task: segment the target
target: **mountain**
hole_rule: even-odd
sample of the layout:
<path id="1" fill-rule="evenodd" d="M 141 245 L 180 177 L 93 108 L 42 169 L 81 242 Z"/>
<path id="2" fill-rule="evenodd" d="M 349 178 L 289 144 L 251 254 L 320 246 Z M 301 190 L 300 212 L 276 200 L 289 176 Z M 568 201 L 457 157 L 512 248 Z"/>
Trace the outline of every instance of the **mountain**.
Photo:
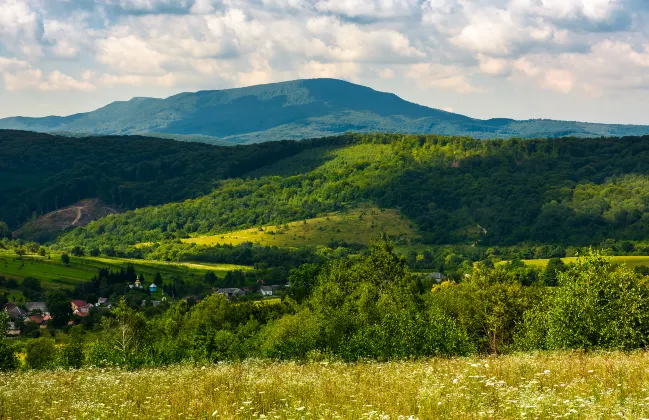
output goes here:
<path id="1" fill-rule="evenodd" d="M 454 135 L 478 138 L 511 138 L 628 136 L 649 134 L 649 126 L 615 125 L 547 120 L 532 120 L 520 121 L 509 119 L 480 120 L 419 105 L 406 101 L 393 94 L 376 91 L 370 88 L 335 79 L 309 79 L 231 89 L 178 94 L 165 99 L 149 98 L 135 98 L 125 102 L 115 102 L 97 110 L 65 117 L 55 116 L 40 118 L 16 117 L 0 119 L 0 128 L 75 135 L 150 135 L 172 139 L 220 144 L 224 142 L 243 144 L 288 139 L 316 138 L 340 134 L 349 131 L 362 133 L 375 132 Z"/>

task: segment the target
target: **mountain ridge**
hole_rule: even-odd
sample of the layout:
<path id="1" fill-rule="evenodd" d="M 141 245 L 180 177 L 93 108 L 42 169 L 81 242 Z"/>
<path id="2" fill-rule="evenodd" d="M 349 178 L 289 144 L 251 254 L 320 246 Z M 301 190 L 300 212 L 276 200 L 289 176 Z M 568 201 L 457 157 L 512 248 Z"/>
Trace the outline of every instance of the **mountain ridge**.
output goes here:
<path id="1" fill-rule="evenodd" d="M 350 131 L 364 133 L 372 132 L 469 136 L 482 139 L 491 138 L 589 137 L 642 135 L 649 133 L 649 126 L 593 123 L 544 119 L 516 120 L 507 118 L 477 119 L 409 102 L 392 93 L 378 91 L 368 87 L 336 79 L 304 79 L 298 80 L 222 90 L 207 90 L 180 93 L 164 98 L 135 97 L 127 101 L 116 101 L 93 111 L 65 116 L 31 117 L 12 117 L 0 119 L 0 129 L 13 129 L 52 133 L 73 133 L 87 135 L 149 135 L 155 133 L 214 144 L 232 143 L 239 144 L 332 136 Z"/>

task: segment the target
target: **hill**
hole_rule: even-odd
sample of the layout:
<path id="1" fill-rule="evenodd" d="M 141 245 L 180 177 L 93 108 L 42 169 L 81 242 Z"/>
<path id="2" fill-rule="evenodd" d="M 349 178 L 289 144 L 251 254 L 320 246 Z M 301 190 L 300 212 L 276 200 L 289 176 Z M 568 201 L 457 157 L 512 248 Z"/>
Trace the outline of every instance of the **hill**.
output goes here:
<path id="1" fill-rule="evenodd" d="M 127 248 L 136 244 L 203 236 L 223 236 L 229 232 L 269 225 L 276 226 L 361 207 L 368 203 L 383 209 L 395 209 L 413 225 L 411 241 L 433 244 L 513 245 L 527 242 L 543 244 L 581 246 L 600 243 L 606 239 L 643 241 L 649 233 L 649 137 L 633 137 L 618 139 L 595 139 L 505 140 L 483 141 L 467 138 L 375 134 L 371 135 L 351 135 L 319 142 L 317 146 L 246 173 L 240 177 L 221 181 L 211 194 L 200 198 L 112 215 L 65 234 L 56 244 L 65 249 L 74 246 Z M 358 232 L 350 227 L 349 237 Z"/>
<path id="2" fill-rule="evenodd" d="M 14 231 L 25 222 L 56 211 L 58 216 L 65 216 L 64 209 L 84 199 L 98 199 L 112 210 L 129 209 L 199 197 L 210 192 L 218 180 L 234 177 L 282 159 L 309 148 L 318 146 L 319 142 L 277 142 L 246 147 L 219 147 L 196 143 L 186 143 L 165 139 L 137 136 L 118 136 L 77 138 L 22 131 L 0 130 L 0 219 L 8 223 Z M 31 228 L 43 225 L 40 221 L 19 231 L 19 236 L 38 237 L 42 234 Z M 46 227 L 42 233 L 46 239 L 54 229 Z M 70 217 L 76 218 L 76 211 L 70 211 Z M 45 224 L 60 224 L 51 220 Z"/>
<path id="3" fill-rule="evenodd" d="M 17 230 L 13 232 L 13 237 L 42 243 L 53 239 L 62 231 L 69 228 L 86 225 L 92 221 L 99 219 L 108 215 L 118 213 L 117 209 L 104 205 L 99 199 L 86 199 L 67 207 L 53 211 L 26 223 Z"/>
<path id="4" fill-rule="evenodd" d="M 363 207 L 354 210 L 330 214 L 322 217 L 307 219 L 278 226 L 267 226 L 224 233 L 219 235 L 205 236 L 197 236 L 181 240 L 182 242 L 203 245 L 238 245 L 248 242 L 264 246 L 292 247 L 326 245 L 333 243 L 342 243 L 367 245 L 384 233 L 397 242 L 414 240 L 417 235 L 416 231 L 410 227 L 408 222 L 394 210 L 385 210 L 369 207 Z"/>
<path id="5" fill-rule="evenodd" d="M 335 79 L 308 79 L 233 89 L 182 93 L 165 99 L 149 98 L 134 98 L 129 101 L 115 102 L 94 111 L 65 117 L 55 116 L 40 118 L 15 117 L 0 119 L 0 129 L 14 129 L 40 132 L 95 135 L 128 135 L 158 133 L 153 135 L 175 136 L 179 139 L 221 144 L 225 141 L 233 143 L 250 143 L 331 136 L 350 131 L 364 133 L 370 132 L 413 133 L 470 136 L 477 138 L 502 138 L 519 137 L 526 138 L 574 136 L 581 137 L 640 135 L 649 134 L 649 127 L 643 126 L 596 124 L 577 122 L 546 120 L 518 121 L 504 118 L 480 120 L 419 105 L 406 101 L 393 94 L 376 91 L 370 88 Z"/>

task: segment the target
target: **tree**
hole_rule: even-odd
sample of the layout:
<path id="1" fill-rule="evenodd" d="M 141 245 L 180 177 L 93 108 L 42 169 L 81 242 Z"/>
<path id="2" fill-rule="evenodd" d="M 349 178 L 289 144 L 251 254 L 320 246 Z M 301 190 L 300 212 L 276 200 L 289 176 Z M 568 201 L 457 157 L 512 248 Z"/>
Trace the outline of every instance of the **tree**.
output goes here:
<path id="1" fill-rule="evenodd" d="M 46 304 L 51 315 L 54 327 L 61 328 L 68 324 L 69 321 L 72 317 L 72 310 L 69 298 L 65 294 L 63 291 L 57 289 L 47 293 L 46 298 Z"/>
<path id="2" fill-rule="evenodd" d="M 143 346 L 146 340 L 146 322 L 142 314 L 138 313 L 128 306 L 126 299 L 122 297 L 118 305 L 111 313 L 115 316 L 110 318 L 106 317 L 102 319 L 103 335 L 103 339 L 104 343 L 109 345 L 116 353 L 115 355 L 118 362 L 122 364 L 128 364 L 132 363 L 134 358 L 138 356 L 139 351 Z"/>
<path id="3" fill-rule="evenodd" d="M 542 281 L 544 285 L 551 286 L 556 286 L 557 282 L 558 274 L 565 272 L 567 268 L 563 261 L 559 258 L 553 258 L 548 261 L 548 263 L 541 276 Z"/>
<path id="4" fill-rule="evenodd" d="M 28 366 L 33 369 L 45 369 L 53 367 L 56 359 L 56 354 L 57 350 L 53 340 L 46 338 L 39 338 L 28 341 L 26 347 L 26 356 L 25 360 Z"/>
<path id="5" fill-rule="evenodd" d="M 214 272 L 210 271 L 209 271 L 205 273 L 204 277 L 204 281 L 208 284 L 212 286 L 215 285 L 218 279 Z"/>
<path id="6" fill-rule="evenodd" d="M 11 239 L 12 237 L 12 233 L 8 226 L 5 222 L 1 221 L 0 222 L 0 239 L 5 239 L 3 238 Z"/>
<path id="7" fill-rule="evenodd" d="M 24 296 L 29 300 L 35 300 L 39 299 L 42 291 L 42 286 L 40 280 L 32 277 L 25 277 L 21 284 L 20 289 Z"/>
<path id="8" fill-rule="evenodd" d="M 3 310 L 0 314 L 0 372 L 15 370 L 19 367 L 18 359 L 12 346 L 4 342 L 5 329 L 8 321 L 8 317 Z"/>
<path id="9" fill-rule="evenodd" d="M 159 287 L 161 287 L 163 283 L 163 281 L 160 272 L 156 272 L 156 274 L 154 278 L 154 283 Z"/>
<path id="10" fill-rule="evenodd" d="M 61 256 L 61 260 L 65 265 L 69 265 L 70 261 L 68 254 L 64 253 L 62 253 Z"/>
<path id="11" fill-rule="evenodd" d="M 316 284 L 317 278 L 320 273 L 321 267 L 315 264 L 304 264 L 299 267 L 291 270 L 288 277 L 289 287 L 287 295 L 299 303 L 301 303 L 310 296 L 313 286 Z"/>
<path id="12" fill-rule="evenodd" d="M 649 343 L 649 292 L 643 277 L 625 265 L 613 266 L 610 261 L 597 252 L 592 251 L 584 257 L 581 257 L 565 271 L 559 274 L 557 290 L 524 315 L 525 323 L 519 338 L 521 348 L 573 349 L 634 349 L 646 347 Z"/>
<path id="13" fill-rule="evenodd" d="M 61 358 L 64 365 L 70 368 L 78 368 L 82 367 L 84 359 L 83 342 L 84 328 L 80 325 L 76 325 L 70 329 L 68 342 L 62 350 Z"/>

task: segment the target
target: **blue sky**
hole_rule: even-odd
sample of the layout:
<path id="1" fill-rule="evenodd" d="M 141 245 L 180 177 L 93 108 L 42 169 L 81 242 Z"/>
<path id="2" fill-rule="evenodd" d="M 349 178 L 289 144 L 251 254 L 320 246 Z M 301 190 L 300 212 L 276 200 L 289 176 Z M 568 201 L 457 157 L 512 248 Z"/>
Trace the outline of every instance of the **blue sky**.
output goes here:
<path id="1" fill-rule="evenodd" d="M 649 0 L 0 0 L 0 117 L 62 115 L 94 109 L 113 101 L 139 96 L 165 97 L 183 91 L 226 88 L 302 78 L 336 77 L 394 93 L 408 100 L 476 117 L 548 118 L 599 122 L 649 124 Z"/>

